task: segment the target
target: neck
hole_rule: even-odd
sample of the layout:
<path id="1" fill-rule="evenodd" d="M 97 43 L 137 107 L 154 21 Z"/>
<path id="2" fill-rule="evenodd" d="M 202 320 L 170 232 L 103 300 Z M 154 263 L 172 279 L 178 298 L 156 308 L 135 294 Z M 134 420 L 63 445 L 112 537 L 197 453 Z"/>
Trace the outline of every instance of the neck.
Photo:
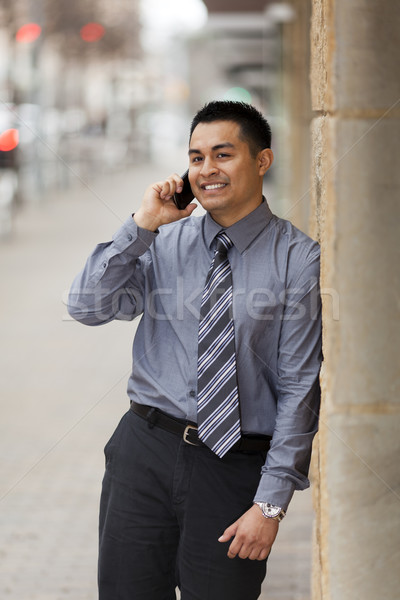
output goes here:
<path id="1" fill-rule="evenodd" d="M 241 220 L 256 209 L 262 202 L 263 200 L 262 193 L 258 201 L 253 203 L 245 209 L 235 211 L 231 210 L 226 213 L 222 211 L 218 211 L 218 209 L 209 211 L 210 214 L 214 221 L 223 227 L 227 228 Z"/>

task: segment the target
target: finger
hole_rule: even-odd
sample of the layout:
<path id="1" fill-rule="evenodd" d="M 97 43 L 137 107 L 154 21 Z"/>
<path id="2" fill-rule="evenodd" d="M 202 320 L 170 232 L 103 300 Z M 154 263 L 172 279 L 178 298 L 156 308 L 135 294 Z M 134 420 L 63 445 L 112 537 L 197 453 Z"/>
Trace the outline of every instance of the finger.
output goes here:
<path id="1" fill-rule="evenodd" d="M 219 542 L 226 542 L 230 540 L 235 534 L 237 529 L 237 525 L 234 523 L 224 531 L 224 532 L 218 539 Z"/>
<path id="2" fill-rule="evenodd" d="M 175 173 L 169 178 L 170 180 L 174 182 L 175 186 L 176 186 L 175 191 L 179 193 L 182 192 L 184 184 L 182 177 Z"/>
<path id="3" fill-rule="evenodd" d="M 166 199 L 170 199 L 175 192 L 176 190 L 176 185 L 175 181 L 171 178 L 169 178 L 164 181 L 162 188 L 161 195 L 160 193 L 161 198 Z"/>
<path id="4" fill-rule="evenodd" d="M 227 553 L 228 558 L 232 559 L 236 557 L 238 553 L 235 549 L 232 549 L 232 546 L 230 546 Z"/>
<path id="5" fill-rule="evenodd" d="M 183 180 L 179 175 L 175 174 L 173 175 L 176 186 L 176 192 L 180 193 L 181 191 L 182 193 L 183 185 Z"/>
<path id="6" fill-rule="evenodd" d="M 163 184 L 160 196 L 163 199 L 170 199 L 174 193 L 182 191 L 183 185 L 183 181 L 180 176 L 175 173 L 169 176 L 163 183 Z"/>
<path id="7" fill-rule="evenodd" d="M 157 182 L 151 185 L 149 189 L 153 190 L 155 192 L 159 195 L 161 194 L 162 188 L 164 182 L 162 181 L 158 182 Z"/>
<path id="8" fill-rule="evenodd" d="M 257 546 L 257 548 L 252 549 L 250 553 L 248 554 L 248 558 L 251 560 L 261 560 L 260 557 L 260 550 Z"/>
<path id="9" fill-rule="evenodd" d="M 257 560 L 261 561 L 267 559 L 267 558 L 269 554 L 269 548 L 265 549 L 266 548 L 262 549 L 258 556 Z"/>
<path id="10" fill-rule="evenodd" d="M 167 180 L 163 182 L 160 194 L 160 198 L 164 200 L 167 200 L 171 198 L 173 193 L 171 190 L 171 183 Z"/>
<path id="11" fill-rule="evenodd" d="M 229 547 L 228 552 L 227 554 L 229 558 L 233 558 L 240 554 L 242 552 L 244 553 L 245 549 L 241 541 L 240 541 L 236 538 L 234 538 Z M 247 556 L 248 552 L 246 555 Z"/>
<path id="12" fill-rule="evenodd" d="M 251 548 L 243 544 L 238 554 L 239 558 L 244 559 L 246 559 L 250 557 L 251 552 Z M 258 551 L 257 554 L 258 556 Z"/>

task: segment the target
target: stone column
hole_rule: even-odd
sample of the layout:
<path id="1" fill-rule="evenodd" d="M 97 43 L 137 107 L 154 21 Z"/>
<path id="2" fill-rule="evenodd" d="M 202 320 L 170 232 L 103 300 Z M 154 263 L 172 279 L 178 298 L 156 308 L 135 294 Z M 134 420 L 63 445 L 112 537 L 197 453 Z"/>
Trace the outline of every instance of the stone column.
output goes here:
<path id="1" fill-rule="evenodd" d="M 312 124 L 312 154 L 313 210 L 316 217 L 313 235 L 321 241 L 325 363 L 322 374 L 323 402 L 317 457 L 319 478 L 315 496 L 317 513 L 317 540 L 314 564 L 313 600 L 397 600 L 400 596 L 400 465 L 399 339 L 400 263 L 399 243 L 400 135 L 399 42 L 400 8 L 398 0 L 313 0 L 311 40 L 311 76 L 313 109 L 317 112 Z"/>

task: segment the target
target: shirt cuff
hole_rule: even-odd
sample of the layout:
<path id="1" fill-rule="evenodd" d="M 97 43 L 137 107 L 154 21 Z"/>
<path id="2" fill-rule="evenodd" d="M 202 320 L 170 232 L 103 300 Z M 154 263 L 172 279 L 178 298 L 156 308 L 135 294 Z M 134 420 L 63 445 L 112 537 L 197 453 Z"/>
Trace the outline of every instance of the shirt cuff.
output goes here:
<path id="1" fill-rule="evenodd" d="M 120 251 L 135 257 L 140 256 L 146 252 L 149 248 L 158 234 L 158 230 L 155 232 L 141 228 L 137 225 L 132 216 L 131 215 L 114 235 L 113 240 L 114 243 Z"/>
<path id="2" fill-rule="evenodd" d="M 282 508 L 286 511 L 288 507 L 295 490 L 295 485 L 288 480 L 265 473 L 267 474 L 262 475 L 257 491 L 254 498 L 254 502 L 268 502 L 274 505 Z"/>

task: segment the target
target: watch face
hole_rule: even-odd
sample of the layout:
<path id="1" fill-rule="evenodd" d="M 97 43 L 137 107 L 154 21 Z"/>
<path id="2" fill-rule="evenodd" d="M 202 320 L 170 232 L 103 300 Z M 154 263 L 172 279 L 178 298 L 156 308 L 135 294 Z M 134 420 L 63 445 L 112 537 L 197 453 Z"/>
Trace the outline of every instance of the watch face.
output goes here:
<path id="1" fill-rule="evenodd" d="M 274 518 L 280 515 L 281 511 L 282 511 L 281 507 L 276 506 L 272 505 L 269 503 L 264 503 L 263 506 L 263 512 L 266 516 L 270 518 Z"/>

